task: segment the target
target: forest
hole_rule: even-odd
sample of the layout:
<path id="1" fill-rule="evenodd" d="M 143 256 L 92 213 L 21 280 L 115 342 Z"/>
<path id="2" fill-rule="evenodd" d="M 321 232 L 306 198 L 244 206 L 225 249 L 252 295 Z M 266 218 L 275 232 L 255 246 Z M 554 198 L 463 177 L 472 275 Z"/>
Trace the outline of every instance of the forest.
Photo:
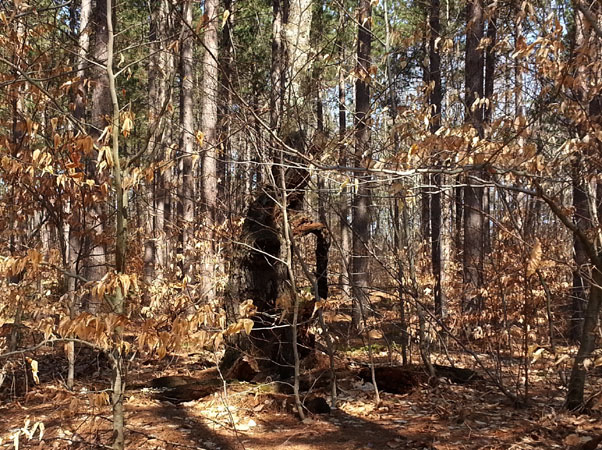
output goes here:
<path id="1" fill-rule="evenodd" d="M 0 0 L 0 334 L 0 448 L 111 449 L 523 449 L 547 448 L 594 450 L 602 443 L 602 196 L 602 1 L 590 0 Z"/>

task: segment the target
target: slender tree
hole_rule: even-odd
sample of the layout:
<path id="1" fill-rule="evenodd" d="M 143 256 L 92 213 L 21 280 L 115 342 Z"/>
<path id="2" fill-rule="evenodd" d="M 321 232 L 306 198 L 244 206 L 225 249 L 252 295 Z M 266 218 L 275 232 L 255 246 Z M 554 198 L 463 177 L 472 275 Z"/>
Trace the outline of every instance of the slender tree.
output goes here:
<path id="1" fill-rule="evenodd" d="M 99 149 L 105 145 L 108 134 L 103 132 L 109 124 L 106 118 L 111 116 L 112 112 L 111 96 L 109 90 L 109 81 L 106 68 L 108 53 L 107 47 L 109 38 L 107 19 L 110 12 L 107 8 L 107 1 L 97 0 L 93 8 L 91 18 L 91 25 L 94 32 L 94 37 L 92 41 L 91 56 L 97 64 L 91 70 L 92 94 L 92 105 L 90 115 L 90 134 L 94 140 L 96 148 Z M 103 203 L 99 201 L 102 197 L 99 191 L 94 187 L 84 193 L 84 202 L 90 205 L 86 210 L 83 222 L 83 227 L 85 231 L 82 254 L 84 278 L 90 281 L 99 281 L 106 272 L 106 253 L 105 246 L 102 242 L 106 213 Z M 96 161 L 91 158 L 86 161 L 88 177 L 100 183 L 102 175 L 97 172 Z M 92 312 L 99 312 L 100 305 L 90 298 L 87 307 Z"/>
<path id="2" fill-rule="evenodd" d="M 346 102 L 347 88 L 345 77 L 345 49 L 343 39 L 343 31 L 346 23 L 345 12 L 340 10 L 339 15 L 339 31 L 336 43 L 338 62 L 338 116 L 339 160 L 340 165 L 344 167 L 348 164 L 347 108 Z M 341 237 L 340 244 L 341 266 L 341 275 L 340 280 L 343 290 L 348 298 L 352 298 L 351 287 L 351 276 L 350 272 L 351 266 L 351 245 L 352 241 L 350 225 L 350 188 L 345 184 L 342 188 L 340 198 L 339 228 Z"/>
<path id="3" fill-rule="evenodd" d="M 169 204 L 170 200 L 169 175 L 171 171 L 164 168 L 166 154 L 171 144 L 168 128 L 168 112 L 171 101 L 171 85 L 175 69 L 173 52 L 169 48 L 173 31 L 171 16 L 173 6 L 170 0 L 156 0 L 151 2 L 151 9 L 149 33 L 148 96 L 149 116 L 149 146 L 148 151 L 151 161 L 159 162 L 159 168 L 156 172 L 149 189 L 150 201 L 154 206 L 152 218 L 147 225 L 152 228 L 149 239 L 145 245 L 145 276 L 147 282 L 151 282 L 157 275 L 162 276 L 166 263 L 166 259 L 169 252 L 167 239 L 168 225 L 171 220 Z"/>
<path id="4" fill-rule="evenodd" d="M 586 362 L 596 347 L 596 331 L 602 306 L 602 257 L 600 235 L 587 239 L 594 234 L 585 229 L 592 227 L 590 204 L 595 205 L 591 198 L 584 200 L 587 196 L 583 185 L 578 181 L 579 173 L 573 170 L 573 203 L 576 207 L 572 225 L 573 234 L 580 242 L 579 247 L 575 246 L 575 259 L 577 264 L 581 263 L 577 258 L 583 254 L 587 255 L 592 267 L 591 283 L 587 302 L 584 306 L 579 349 L 574 361 L 567 392 L 567 407 L 572 410 L 583 407 L 585 382 L 587 371 Z M 602 78 L 602 70 L 599 64 L 592 64 L 599 61 L 602 56 L 602 7 L 598 2 L 592 3 L 590 7 L 582 4 L 580 0 L 574 0 L 576 23 L 576 40 L 573 52 L 573 62 L 579 72 L 575 83 L 579 88 L 579 99 L 587 113 L 578 124 L 581 133 L 588 134 L 602 126 L 602 94 L 597 86 Z M 583 156 L 599 155 L 602 148 L 599 138 L 583 149 Z M 576 311 L 573 311 L 574 320 Z M 573 321 L 572 328 L 576 325 Z"/>
<path id="5" fill-rule="evenodd" d="M 119 135 L 120 127 L 120 111 L 117 90 L 116 79 L 113 69 L 113 63 L 115 51 L 114 44 L 114 38 L 113 11 L 112 0 L 106 0 L 107 48 L 106 70 L 111 106 L 111 149 L 113 163 L 112 174 L 116 208 L 115 213 L 115 270 L 117 277 L 126 276 L 126 261 L 128 240 L 127 231 L 127 193 L 123 190 Z M 113 372 L 111 387 L 112 391 L 111 400 L 113 412 L 113 433 L 114 437 L 113 450 L 123 450 L 125 446 L 125 429 L 124 396 L 126 383 L 125 374 L 125 351 L 123 347 L 123 328 L 120 324 L 114 328 L 114 347 L 110 354 Z M 119 316 L 123 316 L 126 311 L 126 299 L 127 293 L 123 283 L 116 286 L 115 291 L 111 299 L 112 312 Z"/>
<path id="6" fill-rule="evenodd" d="M 219 21 L 218 14 L 219 0 L 205 0 L 205 13 L 207 20 L 203 35 L 203 43 L 205 50 L 203 58 L 203 75 L 201 105 L 201 130 L 203 134 L 202 168 L 201 173 L 203 208 L 204 214 L 203 221 L 206 227 L 207 246 L 208 252 L 204 255 L 202 280 L 204 291 L 210 298 L 214 298 L 215 292 L 214 285 L 215 281 L 216 251 L 216 244 L 214 240 L 214 229 L 218 219 L 217 196 L 218 192 L 217 149 L 218 145 L 217 138 L 219 88 L 218 71 L 219 52 L 218 43 L 218 29 Z"/>
<path id="7" fill-rule="evenodd" d="M 182 3 L 182 28 L 180 40 L 181 53 L 180 58 L 180 120 L 181 130 L 180 143 L 181 165 L 181 183 L 179 188 L 178 223 L 180 231 L 179 240 L 179 252 L 183 257 L 181 267 L 183 277 L 190 276 L 190 257 L 192 252 L 194 223 L 195 201 L 195 187 L 193 166 L 195 146 L 194 108 L 193 99 L 194 78 L 193 63 L 194 41 L 192 33 L 192 0 L 187 0 Z"/>
<path id="8" fill-rule="evenodd" d="M 85 223 L 80 210 L 74 212 L 71 204 L 66 204 L 65 216 L 72 214 L 77 218 L 73 226 L 68 220 L 65 224 L 66 258 L 66 267 L 74 276 L 66 276 L 66 287 L 67 293 L 70 298 L 69 312 L 71 320 L 76 317 L 79 307 L 75 293 L 78 281 L 76 276 L 80 274 L 80 259 L 82 255 L 82 231 L 80 227 Z M 90 44 L 89 28 L 92 5 L 92 0 L 82 0 L 79 13 L 78 45 L 79 49 L 77 59 L 78 76 L 80 80 L 75 93 L 73 118 L 83 124 L 85 123 L 86 103 L 88 92 L 84 82 L 86 78 L 86 59 L 88 55 Z M 68 373 L 67 378 L 67 386 L 73 389 L 75 370 L 75 348 L 73 342 L 67 344 Z"/>
<path id="9" fill-rule="evenodd" d="M 445 316 L 447 308 L 445 292 L 443 291 L 442 282 L 445 276 L 445 256 L 446 252 L 443 246 L 442 231 L 442 186 L 440 173 L 433 173 L 432 179 L 434 186 L 430 208 L 431 234 L 431 256 L 432 268 L 435 279 L 434 301 L 436 313 L 441 316 Z M 440 10 L 440 0 L 431 0 L 431 4 L 429 16 L 429 84 L 430 94 L 429 101 L 432 116 L 430 130 L 434 135 L 441 127 L 442 102 L 441 61 L 438 45 L 441 39 Z M 439 159 L 438 154 L 434 157 Z"/>
<path id="10" fill-rule="evenodd" d="M 465 293 L 464 307 L 468 308 L 476 306 L 481 307 L 480 290 L 483 285 L 483 216 L 482 212 L 483 202 L 483 188 L 470 173 L 466 176 L 466 186 L 464 190 L 464 227 L 463 256 Z M 484 57 L 480 45 L 484 30 L 484 21 L 483 0 L 469 0 L 466 7 L 466 22 L 465 79 L 465 121 L 476 133 L 479 138 L 484 137 L 482 109 L 476 102 L 482 98 L 484 93 L 483 82 Z M 475 160 L 478 153 L 473 149 L 472 153 Z"/>
<path id="11" fill-rule="evenodd" d="M 369 263 L 370 213 L 369 209 L 370 203 L 370 175 L 366 173 L 356 174 L 356 193 L 353 201 L 352 222 L 353 251 L 352 264 L 352 280 L 354 305 L 352 320 L 354 327 L 361 330 L 363 321 L 362 312 L 367 310 L 367 289 L 369 285 Z M 371 31 L 372 7 L 369 0 L 359 0 L 357 52 L 357 61 L 356 65 L 357 79 L 355 83 L 355 165 L 359 167 L 371 157 L 370 144 L 370 78 L 372 35 Z"/>

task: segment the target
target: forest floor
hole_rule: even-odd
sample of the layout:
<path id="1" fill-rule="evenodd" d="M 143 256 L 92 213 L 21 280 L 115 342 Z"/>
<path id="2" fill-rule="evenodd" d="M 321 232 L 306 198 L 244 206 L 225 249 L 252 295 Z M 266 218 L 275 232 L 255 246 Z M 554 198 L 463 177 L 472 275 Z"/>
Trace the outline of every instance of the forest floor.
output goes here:
<path id="1" fill-rule="evenodd" d="M 518 408 L 479 370 L 480 378 L 459 385 L 444 378 L 434 385 L 425 376 L 404 394 L 381 393 L 381 403 L 375 406 L 373 386 L 356 375 L 367 360 L 365 348 L 352 346 L 338 352 L 337 367 L 341 369 L 337 407 L 328 414 L 308 414 L 303 422 L 297 418 L 289 396 L 266 388 L 267 384 L 231 383 L 200 399 L 177 403 L 158 398 L 153 391 L 145 388 L 152 379 L 167 375 L 193 376 L 213 364 L 208 353 L 169 355 L 161 361 L 137 359 L 130 369 L 126 402 L 127 448 L 152 449 L 243 449 L 332 450 L 367 449 L 552 449 L 593 450 L 602 438 L 602 397 L 590 403 L 589 414 L 571 414 L 562 409 L 565 393 L 560 380 L 568 367 L 540 357 L 530 368 L 529 403 Z M 28 387 L 27 393 L 0 400 L 0 448 L 81 449 L 107 448 L 111 440 L 111 411 L 107 403 L 110 373 L 107 362 L 83 348 L 78 356 L 77 384 L 72 392 L 65 388 L 60 375 L 67 362 L 55 350 L 39 357 L 40 384 Z M 504 381 L 506 389 L 516 393 L 516 384 L 522 382 L 519 364 L 506 363 Z M 375 357 L 382 363 L 390 360 L 385 334 L 373 336 L 377 342 Z M 602 370 L 593 369 L 588 379 L 588 395 L 602 392 Z M 315 380 L 328 378 L 328 357 L 322 354 L 312 372 Z M 451 356 L 459 367 L 477 367 L 471 356 L 457 352 Z M 328 386 L 316 381 L 312 394 L 328 399 Z M 495 359 L 483 353 L 479 355 L 491 370 L 495 370 Z M 44 425 L 40 441 L 40 424 Z M 445 364 L 442 355 L 437 362 Z"/>

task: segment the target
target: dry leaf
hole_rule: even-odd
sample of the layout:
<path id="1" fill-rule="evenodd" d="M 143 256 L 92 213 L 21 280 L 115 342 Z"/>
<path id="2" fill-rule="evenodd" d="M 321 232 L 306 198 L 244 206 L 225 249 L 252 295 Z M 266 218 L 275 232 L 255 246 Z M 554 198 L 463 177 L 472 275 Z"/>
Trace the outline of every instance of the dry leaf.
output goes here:
<path id="1" fill-rule="evenodd" d="M 571 446 L 578 445 L 581 443 L 581 439 L 579 435 L 573 433 L 573 434 L 568 435 L 564 440 L 564 444 L 567 445 Z"/>
<path id="2" fill-rule="evenodd" d="M 533 245 L 527 267 L 527 278 L 534 274 L 537 270 L 540 264 L 542 255 L 542 250 L 541 243 L 537 237 L 534 245 Z"/>

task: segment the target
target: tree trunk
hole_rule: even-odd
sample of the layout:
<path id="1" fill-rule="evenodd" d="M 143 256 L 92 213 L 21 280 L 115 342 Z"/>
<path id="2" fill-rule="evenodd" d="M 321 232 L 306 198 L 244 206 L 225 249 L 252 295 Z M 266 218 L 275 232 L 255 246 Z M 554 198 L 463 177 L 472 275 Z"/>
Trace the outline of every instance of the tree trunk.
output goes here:
<path id="1" fill-rule="evenodd" d="M 113 72 L 114 42 L 114 31 L 112 17 L 112 0 L 106 0 L 107 46 L 107 52 L 106 69 L 112 112 L 111 150 L 114 164 L 112 170 L 116 208 L 115 215 L 115 269 L 117 276 L 125 275 L 126 271 L 127 238 L 127 193 L 123 190 L 119 146 L 120 114 L 115 76 Z M 121 450 L 125 448 L 124 426 L 125 416 L 124 418 L 125 364 L 126 358 L 123 347 L 123 329 L 120 325 L 113 330 L 113 338 L 114 342 L 110 359 L 112 363 L 113 375 L 111 384 L 112 390 L 111 398 L 113 411 L 113 450 Z M 112 298 L 112 312 L 118 315 L 124 315 L 125 309 L 127 292 L 124 291 L 122 286 L 118 285 Z"/>
<path id="2" fill-rule="evenodd" d="M 226 208 L 226 212 L 221 214 L 222 218 L 230 220 L 240 211 L 233 205 L 242 194 L 236 190 L 236 178 L 231 172 L 229 165 L 236 153 L 231 150 L 234 139 L 232 135 L 232 116 L 231 112 L 233 97 L 235 67 L 233 34 L 234 26 L 234 18 L 232 10 L 233 0 L 224 0 L 223 9 L 229 13 L 223 25 L 218 46 L 219 51 L 218 102 L 218 139 L 222 148 L 221 156 L 217 162 L 218 177 L 223 181 L 218 184 L 217 193 L 218 198 Z M 248 161 L 246 147 L 241 157 Z M 247 176 L 244 181 L 245 187 L 249 180 Z M 243 188 L 244 192 L 249 191 Z M 224 264 L 220 261 L 220 265 Z"/>
<path id="3" fill-rule="evenodd" d="M 190 278 L 194 275 L 190 272 L 192 257 L 195 197 L 194 193 L 193 160 L 195 134 L 193 110 L 193 50 L 194 40 L 190 30 L 192 26 L 192 0 L 186 0 L 182 6 L 182 24 L 180 64 L 180 81 L 181 85 L 180 102 L 180 122 L 182 129 L 180 141 L 180 151 L 182 159 L 181 168 L 182 181 L 179 189 L 178 222 L 180 230 L 179 241 L 179 254 L 183 255 L 181 266 L 181 276 Z"/>
<path id="4" fill-rule="evenodd" d="M 464 294 L 463 305 L 465 309 L 482 308 L 480 291 L 483 284 L 483 235 L 484 231 L 482 210 L 483 204 L 483 189 L 474 181 L 469 173 L 466 178 L 466 186 L 464 190 L 464 240 L 463 244 L 464 286 L 466 290 Z M 465 102 L 466 112 L 465 121 L 475 129 L 478 137 L 483 138 L 483 121 L 482 108 L 472 107 L 476 100 L 483 97 L 483 75 L 484 61 L 482 50 L 478 48 L 484 32 L 483 7 L 482 0 L 469 0 L 466 11 L 466 22 L 465 87 Z"/>
<path id="5" fill-rule="evenodd" d="M 108 124 L 106 118 L 112 115 L 112 107 L 106 65 L 108 54 L 107 46 L 109 38 L 107 24 L 108 16 L 107 3 L 103 0 L 98 0 L 92 11 L 91 22 L 94 32 L 92 56 L 100 66 L 92 66 L 91 72 L 92 86 L 92 107 L 90 119 L 91 127 L 90 134 L 99 148 L 106 144 L 99 141 L 101 134 Z M 84 193 L 85 199 L 90 205 L 86 210 L 83 224 L 84 238 L 82 254 L 83 260 L 83 277 L 90 281 L 98 281 L 103 277 L 106 271 L 106 252 L 103 244 L 101 244 L 102 236 L 106 222 L 106 212 L 101 201 L 102 195 L 97 188 L 92 188 Z M 98 185 L 100 176 L 96 171 L 96 162 L 94 157 L 88 159 L 86 163 L 88 177 L 95 180 Z M 90 312 L 95 313 L 99 311 L 101 305 L 89 296 L 86 307 Z"/>
<path id="6" fill-rule="evenodd" d="M 357 188 L 353 203 L 352 233 L 353 241 L 352 274 L 353 297 L 354 305 L 352 317 L 352 324 L 357 329 L 361 329 L 363 320 L 361 310 L 367 310 L 367 290 L 369 283 L 369 258 L 368 243 L 370 236 L 369 226 L 370 222 L 370 191 L 369 184 L 371 176 L 367 173 L 356 174 Z M 370 0 L 359 0 L 357 59 L 356 71 L 358 75 L 355 85 L 356 99 L 355 130 L 355 164 L 358 168 L 364 163 L 364 158 L 370 157 L 371 153 L 369 144 L 370 138 L 370 76 L 372 35 L 371 31 L 372 9 Z"/>
<path id="7" fill-rule="evenodd" d="M 350 230 L 350 191 L 349 187 L 346 185 L 341 188 L 340 199 L 339 227 L 341 238 L 340 250 L 341 264 L 341 271 L 340 282 L 343 291 L 348 299 L 352 299 L 351 286 L 351 263 L 350 256 L 352 252 L 351 245 L 352 239 Z M 345 49 L 342 40 L 342 36 L 340 33 L 337 38 L 337 47 L 339 63 L 338 66 L 338 113 L 339 135 L 339 164 L 344 168 L 348 163 L 347 128 L 346 101 L 346 91 L 345 73 L 343 65 L 345 60 Z M 343 29 L 345 22 L 345 15 L 341 11 L 339 21 L 339 26 Z"/>
<path id="8" fill-rule="evenodd" d="M 588 111 L 587 119 L 576 124 L 579 132 L 582 137 L 591 132 L 594 127 L 598 127 L 602 121 L 602 95 L 597 91 L 593 91 L 592 87 L 598 85 L 602 77 L 602 70 L 597 62 L 602 55 L 602 39 L 598 37 L 592 27 L 602 25 L 602 9 L 598 3 L 594 2 L 585 12 L 589 11 L 586 17 L 583 8 L 588 8 L 582 4 L 580 9 L 575 3 L 575 26 L 573 38 L 573 62 L 577 69 L 577 76 L 575 84 L 578 88 L 579 99 Z M 588 174 L 583 172 L 587 165 L 587 156 L 598 154 L 601 146 L 594 144 L 590 147 L 582 149 L 571 158 L 574 215 L 573 220 L 578 229 L 585 233 L 595 225 L 594 219 L 597 214 L 594 202 L 590 202 L 588 194 Z M 587 296 L 589 274 L 585 266 L 588 262 L 588 258 L 584 244 L 575 237 L 574 242 L 574 260 L 576 266 L 573 271 L 573 283 L 571 307 L 571 320 L 569 330 L 569 336 L 574 342 L 578 339 L 581 333 L 585 303 Z"/>
<path id="9" fill-rule="evenodd" d="M 81 123 L 85 123 L 85 109 L 88 92 L 83 82 L 86 76 L 85 67 L 90 45 L 89 29 L 92 6 L 92 0 L 82 0 L 80 10 L 78 37 L 79 50 L 77 59 L 78 75 L 81 81 L 78 85 L 75 95 L 74 119 Z M 67 270 L 73 274 L 80 275 L 79 265 L 82 247 L 81 233 L 76 232 L 70 222 L 67 222 L 65 232 Z M 75 277 L 67 276 L 65 284 L 69 301 L 69 313 L 71 320 L 76 317 L 79 307 L 75 293 L 77 286 L 77 281 Z M 72 389 L 74 384 L 75 362 L 75 350 L 73 341 L 66 344 L 66 354 L 68 362 L 68 373 L 66 383 L 68 388 Z M 69 203 L 65 207 L 65 217 L 73 214 L 77 215 L 77 223 L 83 224 L 83 218 L 80 211 L 74 211 Z"/>
<path id="10" fill-rule="evenodd" d="M 287 286 L 289 275 L 283 259 L 285 255 L 284 231 L 282 227 L 281 208 L 276 202 L 278 185 L 267 186 L 249 206 L 242 228 L 242 232 L 235 250 L 227 293 L 228 307 L 233 315 L 238 309 L 239 299 L 252 299 L 259 313 L 254 316 L 255 326 L 248 341 L 238 342 L 242 349 L 257 357 L 260 367 L 265 370 L 276 371 L 284 378 L 292 375 L 294 364 L 293 342 L 290 327 L 277 326 L 283 321 L 292 319 L 294 298 Z M 316 250 L 316 275 L 320 298 L 327 298 L 327 239 L 319 236 L 325 232 L 323 224 L 311 222 L 302 212 L 304 193 L 308 180 L 308 172 L 295 168 L 289 168 L 285 175 L 287 194 L 287 212 L 292 229 L 292 238 L 309 233 L 316 234 L 318 246 Z M 314 339 L 308 330 L 314 302 L 305 302 L 298 314 L 299 332 L 299 354 L 302 358 L 314 349 Z M 286 138 L 285 143 L 301 152 L 305 152 L 304 138 L 299 132 Z"/>
<path id="11" fill-rule="evenodd" d="M 174 60 L 172 52 L 168 49 L 168 38 L 172 29 L 170 21 L 171 6 L 169 0 L 158 0 L 151 3 L 153 7 L 150 20 L 149 76 L 149 122 L 150 130 L 149 150 L 152 160 L 163 161 L 170 145 L 170 136 L 166 129 L 168 123 L 167 114 L 171 96 L 170 84 L 174 73 Z M 170 191 L 167 185 L 169 177 L 165 175 L 165 170 L 157 170 L 151 186 L 148 187 L 155 207 L 151 222 L 152 236 L 145 244 L 149 262 L 146 266 L 147 282 L 151 282 L 157 275 L 161 276 L 166 262 L 167 253 L 166 224 L 171 220 L 167 215 Z"/>
<path id="12" fill-rule="evenodd" d="M 602 26 L 602 8 L 599 2 L 574 4 L 576 10 L 575 45 L 573 58 L 578 70 L 575 85 L 580 87 L 579 97 L 589 112 L 586 120 L 577 124 L 583 136 L 592 130 L 592 125 L 599 127 L 602 120 L 602 95 L 592 86 L 597 86 L 602 78 L 602 70 L 598 62 L 602 54 L 602 41 L 594 28 Z M 582 296 L 586 282 L 582 274 L 578 273 L 579 267 L 584 262 L 582 253 L 586 253 L 592 266 L 592 281 L 589 288 L 589 298 L 585 307 L 582 324 L 580 346 L 574 362 L 569 382 L 566 405 L 568 409 L 575 410 L 583 406 L 585 381 L 587 373 L 586 362 L 594 350 L 596 342 L 596 331 L 602 306 L 602 265 L 600 261 L 602 254 L 598 253 L 600 243 L 590 239 L 589 242 L 575 242 L 574 248 L 577 267 L 574 273 L 574 285 Z M 580 164 L 582 155 L 599 155 L 601 150 L 600 141 L 595 139 L 590 147 L 583 148 L 573 163 L 573 204 L 575 208 L 573 220 L 576 230 L 586 236 L 592 235 L 587 231 L 591 228 L 595 210 L 590 210 L 587 185 L 583 180 L 588 178 L 579 172 L 587 165 Z M 573 292 L 573 319 L 580 309 L 581 301 Z M 573 321 L 571 337 L 576 332 L 577 324 Z"/>
<path id="13" fill-rule="evenodd" d="M 495 46 L 497 42 L 497 7 L 493 6 L 494 10 L 490 12 L 487 25 L 487 34 L 486 36 L 489 40 L 485 54 L 484 96 L 489 103 L 483 106 L 483 121 L 487 124 L 491 124 L 494 108 L 494 89 L 495 77 L 496 57 Z M 484 187 L 483 204 L 484 219 L 483 228 L 483 251 L 485 255 L 491 252 L 491 221 L 490 217 L 491 213 L 490 187 Z M 488 174 L 483 172 L 484 179 L 488 179 Z"/>
<path id="14" fill-rule="evenodd" d="M 299 125 L 299 115 L 305 107 L 303 87 L 310 79 L 310 65 L 308 61 L 310 49 L 310 33 L 313 13 L 312 0 L 288 0 L 288 10 L 284 22 L 284 38 L 287 59 L 286 64 L 288 72 L 287 78 L 290 89 L 287 93 L 285 102 L 287 109 L 284 116 L 292 118 L 292 122 L 297 126 Z"/>
<path id="15" fill-rule="evenodd" d="M 218 30 L 219 20 L 218 16 L 219 0 L 205 0 L 205 14 L 208 20 L 204 30 L 203 39 L 205 51 L 203 58 L 203 76 L 201 106 L 201 129 L 203 133 L 202 174 L 202 194 L 204 215 L 203 220 L 206 228 L 207 250 L 203 257 L 202 265 L 203 269 L 202 278 L 203 293 L 213 299 L 215 295 L 215 285 L 216 245 L 214 239 L 214 232 L 218 217 L 217 198 L 218 191 L 217 158 L 217 131 L 219 86 L 218 81 Z"/>
<path id="16" fill-rule="evenodd" d="M 585 364 L 586 359 L 591 357 L 592 353 L 595 349 L 596 337 L 596 330 L 602 305 L 602 267 L 595 267 L 592 272 L 593 282 L 590 289 L 589 298 L 585 311 L 580 346 L 576 357 L 573 366 L 568 386 L 566 405 L 568 409 L 573 410 L 577 409 L 583 405 L 585 380 L 587 371 Z"/>
<path id="17" fill-rule="evenodd" d="M 312 302 L 304 303 L 298 312 L 292 310 L 297 294 L 291 291 L 285 282 L 290 278 L 290 261 L 286 260 L 292 254 L 287 242 L 294 247 L 294 236 L 310 233 L 324 233 L 324 225 L 308 220 L 302 213 L 306 186 L 309 180 L 309 172 L 299 167 L 301 159 L 288 156 L 277 137 L 282 137 L 285 145 L 305 155 L 310 149 L 319 150 L 313 146 L 308 147 L 304 131 L 291 128 L 299 125 L 299 112 L 295 108 L 303 106 L 300 82 L 306 78 L 311 18 L 311 2 L 307 0 L 273 0 L 273 24 L 270 126 L 277 136 L 272 138 L 272 154 L 265 159 L 274 164 L 276 154 L 280 157 L 279 166 L 272 165 L 271 170 L 266 173 L 269 183 L 250 205 L 242 229 L 240 245 L 236 246 L 227 293 L 227 307 L 235 317 L 239 299 L 252 299 L 259 312 L 254 318 L 256 325 L 245 346 L 266 369 L 276 370 L 283 378 L 292 375 L 297 360 L 313 350 L 314 340 L 308 329 L 313 307 Z M 317 251 L 317 284 L 323 289 L 328 287 L 322 278 L 326 272 L 327 250 Z M 280 214 L 285 211 L 290 218 L 292 233 L 287 241 Z M 299 334 L 292 332 L 291 327 L 274 326 L 285 320 L 290 324 L 298 323 Z M 287 205 L 279 205 L 276 200 L 284 197 L 280 190 L 285 188 Z M 328 240 L 318 239 L 318 245 L 323 245 Z M 285 79 L 290 82 L 285 91 Z M 282 176 L 280 168 L 287 168 Z M 320 292 L 324 299 L 328 292 Z M 277 181 L 284 175 L 284 182 Z"/>
<path id="18" fill-rule="evenodd" d="M 282 40 L 283 18 L 286 0 L 272 0 L 273 10 L 272 32 L 271 75 L 270 110 L 270 128 L 276 132 L 280 130 L 283 109 L 285 80 L 286 74 L 284 69 L 285 63 L 284 49 Z"/>
<path id="19" fill-rule="evenodd" d="M 577 237 L 573 237 L 573 242 L 574 258 L 575 266 L 573 270 L 573 279 L 571 301 L 570 305 L 571 309 L 570 314 L 569 338 L 574 342 L 578 341 L 581 334 L 588 289 L 586 267 L 589 260 L 582 242 Z M 590 226 L 590 217 L 589 204 L 586 189 L 584 185 L 583 177 L 580 172 L 581 163 L 581 159 L 577 154 L 572 164 L 573 203 L 574 211 L 574 222 L 581 231 L 585 231 Z"/>
<path id="20" fill-rule="evenodd" d="M 480 310 L 482 298 L 480 290 L 483 285 L 483 225 L 482 206 L 483 188 L 471 180 L 470 176 L 467 176 L 464 191 L 464 249 L 463 260 L 464 270 L 463 272 L 465 293 L 463 307 L 468 310 Z"/>
<path id="21" fill-rule="evenodd" d="M 433 173 L 432 178 L 434 189 L 432 195 L 430 208 L 431 236 L 431 255 L 432 269 L 435 280 L 434 301 L 436 314 L 441 317 L 445 317 L 447 310 L 447 301 L 442 285 L 445 271 L 442 242 L 442 186 L 440 173 Z M 431 108 L 432 116 L 430 130 L 434 134 L 441 128 L 442 99 L 441 66 L 441 58 L 436 43 L 440 38 L 440 0 L 431 0 L 431 5 L 429 21 L 430 32 L 429 47 L 429 82 L 433 84 L 429 102 Z M 436 166 L 441 167 L 440 162 L 436 160 Z"/>
<path id="22" fill-rule="evenodd" d="M 495 72 L 496 60 L 495 46 L 497 41 L 497 9 L 492 12 L 487 24 L 487 34 L 486 36 L 489 40 L 486 50 L 485 59 L 484 95 L 489 101 L 488 105 L 484 106 L 483 118 L 486 123 L 490 123 L 494 109 L 493 99 L 494 91 Z"/>

